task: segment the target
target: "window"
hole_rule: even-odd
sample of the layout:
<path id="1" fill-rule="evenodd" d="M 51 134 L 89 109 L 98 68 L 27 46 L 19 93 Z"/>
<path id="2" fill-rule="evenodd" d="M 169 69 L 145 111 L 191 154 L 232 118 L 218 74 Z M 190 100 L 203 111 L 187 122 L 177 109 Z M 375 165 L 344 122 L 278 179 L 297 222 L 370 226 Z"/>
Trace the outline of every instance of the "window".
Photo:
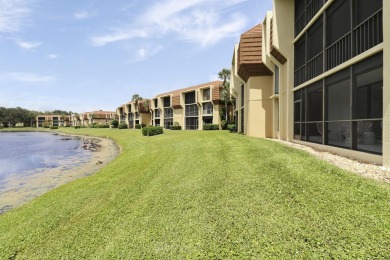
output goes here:
<path id="1" fill-rule="evenodd" d="M 276 64 L 275 66 L 274 81 L 274 94 L 279 94 L 279 68 Z"/>
<path id="2" fill-rule="evenodd" d="M 330 76 L 294 93 L 294 138 L 300 140 L 362 151 L 378 154 L 382 154 L 382 145 L 383 95 L 383 53 L 379 53 L 337 73 Z"/>
<path id="3" fill-rule="evenodd" d="M 203 118 L 203 122 L 204 126 L 206 124 L 213 124 L 213 117 L 208 116 L 204 116 Z"/>
<path id="4" fill-rule="evenodd" d="M 157 108 L 158 106 L 158 99 L 154 99 L 154 107 Z"/>
<path id="5" fill-rule="evenodd" d="M 155 114 L 155 118 L 160 118 L 160 110 L 159 109 L 155 109 L 154 116 Z"/>
<path id="6" fill-rule="evenodd" d="M 244 84 L 242 84 L 241 87 L 241 107 L 240 111 L 241 123 L 240 125 L 241 129 L 240 128 L 241 133 L 244 133 L 244 129 L 245 123 L 244 125 L 245 120 L 244 115 L 245 117 L 244 109 L 245 105 L 244 107 L 245 93 Z"/>
<path id="7" fill-rule="evenodd" d="M 197 130 L 198 128 L 198 118 L 196 117 L 189 117 L 191 118 L 186 118 L 186 129 L 189 130 Z"/>
<path id="8" fill-rule="evenodd" d="M 206 102 L 208 103 L 203 103 L 203 115 L 212 115 L 213 111 L 213 104 L 210 102 Z"/>
<path id="9" fill-rule="evenodd" d="M 185 104 L 192 104 L 196 103 L 196 95 L 194 90 L 193 92 L 185 93 Z"/>
<path id="10" fill-rule="evenodd" d="M 297 41 L 294 46 L 294 85 L 298 86 L 303 83 L 320 75 L 324 72 L 329 70 L 337 66 L 383 42 L 383 35 L 382 0 L 376 0 L 371 1 L 363 0 L 339 0 L 333 2 L 325 11 Z M 317 0 L 295 0 L 295 12 L 296 30 L 301 31 L 320 8 L 327 1 Z"/>
<path id="11" fill-rule="evenodd" d="M 164 97 L 163 100 L 164 107 L 170 107 L 171 106 L 171 102 L 170 97 Z"/>
<path id="12" fill-rule="evenodd" d="M 210 88 L 206 89 L 204 89 L 203 92 L 203 100 L 206 101 L 206 100 L 210 100 Z"/>
<path id="13" fill-rule="evenodd" d="M 173 109 L 171 108 L 164 108 L 164 118 L 169 118 L 173 117 Z"/>

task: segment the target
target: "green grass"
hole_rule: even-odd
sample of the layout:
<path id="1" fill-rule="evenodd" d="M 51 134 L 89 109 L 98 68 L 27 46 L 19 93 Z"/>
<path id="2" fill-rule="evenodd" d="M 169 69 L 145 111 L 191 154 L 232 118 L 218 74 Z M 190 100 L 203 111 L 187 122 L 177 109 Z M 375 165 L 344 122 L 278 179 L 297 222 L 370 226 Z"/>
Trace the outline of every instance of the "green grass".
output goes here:
<path id="1" fill-rule="evenodd" d="M 63 129 L 68 133 L 105 136 L 113 139 L 122 147 L 122 152 L 117 158 L 94 175 L 70 183 L 54 190 L 17 209 L 0 216 L 0 259 L 18 258 L 23 259 L 81 259 L 85 258 L 104 259 L 125 259 L 156 258 L 160 259 L 207 258 L 218 259 L 235 258 L 240 259 L 289 258 L 306 259 L 347 258 L 351 259 L 390 258 L 390 185 L 362 178 L 316 159 L 304 152 L 292 149 L 271 141 L 247 137 L 222 131 L 166 131 L 163 135 L 144 137 L 139 130 L 97 129 Z"/>

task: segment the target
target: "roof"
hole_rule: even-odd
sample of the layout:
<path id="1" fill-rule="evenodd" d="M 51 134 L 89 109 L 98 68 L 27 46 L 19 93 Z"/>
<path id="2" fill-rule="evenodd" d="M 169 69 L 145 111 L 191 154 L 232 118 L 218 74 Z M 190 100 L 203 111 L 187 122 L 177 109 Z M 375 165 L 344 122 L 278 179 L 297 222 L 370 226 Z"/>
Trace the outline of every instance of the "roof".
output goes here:
<path id="1" fill-rule="evenodd" d="M 174 90 L 170 92 L 168 92 L 161 94 L 158 95 L 154 98 L 162 97 L 170 95 L 176 95 L 182 92 L 184 92 L 197 89 L 203 88 L 208 86 L 219 87 L 221 86 L 223 82 L 218 80 L 216 81 L 214 81 L 193 86 L 180 89 Z"/>
<path id="2" fill-rule="evenodd" d="M 240 42 L 238 52 L 238 75 L 246 81 L 253 76 L 263 76 L 272 75 L 272 71 L 262 62 L 262 43 L 263 45 L 262 36 L 262 24 L 258 24 L 246 32 L 242 34 L 240 38 Z"/>

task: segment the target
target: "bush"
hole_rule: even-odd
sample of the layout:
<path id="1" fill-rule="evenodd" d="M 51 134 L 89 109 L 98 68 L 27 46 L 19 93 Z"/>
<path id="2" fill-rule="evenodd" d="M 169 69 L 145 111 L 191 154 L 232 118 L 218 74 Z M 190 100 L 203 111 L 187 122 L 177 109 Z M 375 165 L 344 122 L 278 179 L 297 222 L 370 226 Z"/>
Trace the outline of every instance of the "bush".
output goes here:
<path id="1" fill-rule="evenodd" d="M 203 125 L 203 130 L 219 130 L 219 125 L 217 124 L 207 124 Z"/>
<path id="2" fill-rule="evenodd" d="M 234 124 L 228 124 L 227 126 L 227 130 L 229 130 L 231 132 L 236 132 L 237 130 L 236 125 Z"/>
<path id="3" fill-rule="evenodd" d="M 113 125 L 113 128 L 117 128 L 119 124 L 119 121 L 115 119 L 111 121 L 111 125 Z"/>
<path id="4" fill-rule="evenodd" d="M 182 130 L 182 127 L 179 125 L 171 125 L 169 129 L 172 130 Z"/>
<path id="5" fill-rule="evenodd" d="M 98 128 L 109 128 L 109 125 L 98 125 Z"/>
<path id="6" fill-rule="evenodd" d="M 163 127 L 157 126 L 150 126 L 146 127 L 143 127 L 142 130 L 142 134 L 145 136 L 152 136 L 156 135 L 163 134 Z"/>
<path id="7" fill-rule="evenodd" d="M 119 124 L 118 127 L 120 129 L 127 129 L 128 128 L 126 123 L 124 122 L 123 122 Z"/>
<path id="8" fill-rule="evenodd" d="M 80 129 L 82 127 L 80 126 L 74 126 L 75 129 Z"/>
<path id="9" fill-rule="evenodd" d="M 58 126 L 51 126 L 50 129 L 58 129 Z"/>
<path id="10" fill-rule="evenodd" d="M 223 130 L 226 130 L 227 128 L 227 124 L 228 124 L 226 120 L 222 120 L 221 122 L 221 126 Z"/>
<path id="11" fill-rule="evenodd" d="M 141 129 L 142 128 L 141 124 L 136 124 L 135 127 L 135 129 Z"/>

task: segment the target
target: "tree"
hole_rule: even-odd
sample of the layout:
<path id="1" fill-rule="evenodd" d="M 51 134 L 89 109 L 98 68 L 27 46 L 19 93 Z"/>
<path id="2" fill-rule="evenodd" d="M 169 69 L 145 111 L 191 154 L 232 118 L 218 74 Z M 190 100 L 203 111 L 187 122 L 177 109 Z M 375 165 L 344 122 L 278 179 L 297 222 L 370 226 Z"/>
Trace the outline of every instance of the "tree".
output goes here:
<path id="1" fill-rule="evenodd" d="M 225 106 L 225 120 L 228 120 L 228 102 L 232 102 L 230 91 L 230 80 L 231 72 L 229 69 L 223 68 L 218 74 L 218 78 L 222 80 L 221 100 L 222 101 L 224 102 Z"/>
<path id="2" fill-rule="evenodd" d="M 139 101 L 143 99 L 139 94 L 135 94 L 132 96 L 132 100 L 130 101 L 138 103 L 138 101 Z"/>

